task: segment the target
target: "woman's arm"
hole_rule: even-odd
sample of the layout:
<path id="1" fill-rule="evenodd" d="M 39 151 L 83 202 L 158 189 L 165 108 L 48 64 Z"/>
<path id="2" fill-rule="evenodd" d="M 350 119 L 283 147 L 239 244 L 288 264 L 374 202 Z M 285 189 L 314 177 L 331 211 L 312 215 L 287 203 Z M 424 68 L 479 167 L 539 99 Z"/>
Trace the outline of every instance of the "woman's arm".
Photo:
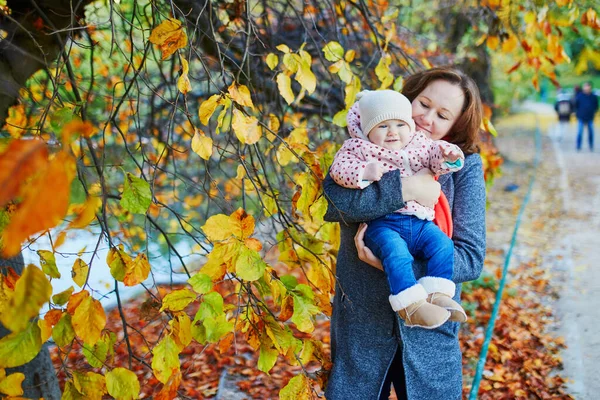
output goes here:
<path id="1" fill-rule="evenodd" d="M 402 187 L 399 170 L 394 170 L 383 175 L 381 179 L 360 190 L 344 188 L 335 183 L 335 182 L 328 173 L 323 182 L 324 193 L 328 202 L 328 208 L 324 217 L 325 221 L 345 223 L 348 224 L 369 221 L 380 217 L 404 207 L 404 203 L 402 197 Z"/>
<path id="2" fill-rule="evenodd" d="M 477 154 L 473 154 L 466 159 L 465 167 L 461 171 L 454 173 L 454 186 L 453 215 L 455 255 L 454 273 L 453 280 L 457 283 L 477 279 L 480 275 L 483 268 L 486 246 L 486 226 L 485 222 L 486 202 L 486 192 L 481 157 Z"/>

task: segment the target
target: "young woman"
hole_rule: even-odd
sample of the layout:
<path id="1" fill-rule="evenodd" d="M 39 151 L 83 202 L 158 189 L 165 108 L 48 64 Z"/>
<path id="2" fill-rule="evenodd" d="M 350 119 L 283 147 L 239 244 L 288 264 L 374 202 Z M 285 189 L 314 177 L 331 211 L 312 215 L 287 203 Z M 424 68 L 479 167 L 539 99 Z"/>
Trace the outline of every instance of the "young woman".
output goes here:
<path id="1" fill-rule="evenodd" d="M 403 94 L 411 101 L 413 117 L 417 129 L 423 131 L 434 140 L 442 139 L 459 146 L 465 155 L 465 165 L 460 171 L 440 177 L 439 184 L 424 174 L 402 179 L 398 170 L 387 173 L 377 182 L 362 190 L 347 189 L 336 184 L 329 175 L 325 179 L 323 188 L 330 204 L 325 219 L 341 223 L 341 243 L 336 266 L 337 284 L 331 324 L 331 351 L 333 366 L 326 392 L 326 399 L 388 399 L 392 381 L 399 399 L 460 399 L 462 395 L 462 359 L 458 339 L 458 322 L 447 323 L 434 330 L 408 328 L 388 306 L 389 286 L 380 263 L 364 245 L 363 238 L 366 226 L 358 223 L 373 220 L 403 207 L 406 201 L 414 200 L 424 205 L 433 205 L 439 196 L 439 186 L 447 197 L 452 213 L 454 232 L 452 237 L 455 249 L 453 281 L 458 284 L 479 277 L 485 254 L 485 186 L 481 159 L 477 152 L 477 143 L 482 116 L 482 107 L 478 89 L 471 79 L 455 68 L 441 67 L 417 73 L 405 79 Z M 423 260 L 417 260 L 413 266 L 415 277 L 422 278 L 427 268 Z M 460 284 L 454 299 L 460 300 Z"/>

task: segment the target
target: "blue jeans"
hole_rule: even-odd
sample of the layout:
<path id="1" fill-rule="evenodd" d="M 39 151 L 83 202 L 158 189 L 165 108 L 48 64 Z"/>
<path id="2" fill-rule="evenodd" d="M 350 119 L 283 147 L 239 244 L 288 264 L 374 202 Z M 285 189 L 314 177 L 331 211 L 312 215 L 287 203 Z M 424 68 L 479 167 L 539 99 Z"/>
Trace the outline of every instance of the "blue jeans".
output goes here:
<path id="1" fill-rule="evenodd" d="M 413 256 L 427 259 L 427 276 L 452 279 L 454 258 L 454 248 L 452 240 L 437 227 L 432 221 L 422 220 L 414 216 L 392 213 L 385 216 L 369 222 L 364 240 L 366 245 L 382 262 L 390 287 L 392 296 L 415 285 L 416 281 L 413 270 Z"/>
<path id="2" fill-rule="evenodd" d="M 583 135 L 584 126 L 587 126 L 588 132 L 588 141 L 590 150 L 593 150 L 594 146 L 594 137 L 593 124 L 593 120 L 587 121 L 578 120 L 577 146 L 577 150 L 581 150 Z"/>

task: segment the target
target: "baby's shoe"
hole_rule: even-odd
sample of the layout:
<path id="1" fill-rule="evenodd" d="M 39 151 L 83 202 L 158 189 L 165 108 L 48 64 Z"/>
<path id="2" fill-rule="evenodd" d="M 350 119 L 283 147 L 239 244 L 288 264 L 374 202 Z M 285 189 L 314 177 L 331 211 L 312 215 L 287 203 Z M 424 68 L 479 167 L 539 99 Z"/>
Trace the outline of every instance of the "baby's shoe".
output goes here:
<path id="1" fill-rule="evenodd" d="M 447 310 L 451 313 L 449 320 L 456 322 L 467 322 L 467 316 L 464 310 L 460 304 L 452 299 L 455 293 L 456 287 L 455 283 L 448 279 L 436 277 L 424 277 L 419 279 L 419 283 L 424 287 L 428 294 L 427 301 L 431 304 L 441 307 Z"/>
<path id="2" fill-rule="evenodd" d="M 405 325 L 409 327 L 419 327 L 427 329 L 433 329 L 438 327 L 445 323 L 450 317 L 450 312 L 443 308 L 427 302 L 427 293 L 421 284 L 417 284 L 407 289 L 406 289 L 395 295 L 390 295 L 390 303 L 392 307 L 405 322 Z"/>

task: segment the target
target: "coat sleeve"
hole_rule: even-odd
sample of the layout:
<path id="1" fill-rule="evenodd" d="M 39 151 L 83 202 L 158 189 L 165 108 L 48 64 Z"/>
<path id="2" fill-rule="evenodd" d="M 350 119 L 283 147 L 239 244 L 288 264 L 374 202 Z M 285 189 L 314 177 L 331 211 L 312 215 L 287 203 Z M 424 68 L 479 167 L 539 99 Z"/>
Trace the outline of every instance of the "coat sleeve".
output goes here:
<path id="1" fill-rule="evenodd" d="M 468 157 L 468 161 L 461 171 L 454 173 L 454 196 L 452 213 L 454 228 L 453 240 L 455 245 L 454 272 L 453 280 L 457 283 L 478 279 L 483 268 L 486 245 L 486 224 L 485 220 L 486 204 L 486 192 L 481 157 L 477 154 L 473 154 Z"/>
<path id="2" fill-rule="evenodd" d="M 379 181 L 375 182 L 361 190 L 350 189 L 337 185 L 328 173 L 323 182 L 324 193 L 328 203 L 327 211 L 324 217 L 325 221 L 345 223 L 346 224 L 364 222 L 378 218 L 395 211 L 401 208 L 405 205 L 402 199 L 402 190 L 400 174 L 400 170 L 395 170 L 385 173 Z"/>
<path id="3" fill-rule="evenodd" d="M 329 172 L 330 175 L 337 184 L 349 189 L 363 189 L 371 184 L 372 181 L 364 181 L 363 177 L 366 167 L 369 163 L 361 150 L 363 145 L 367 144 L 362 141 L 357 139 L 345 140 L 341 149 L 336 154 Z"/>

